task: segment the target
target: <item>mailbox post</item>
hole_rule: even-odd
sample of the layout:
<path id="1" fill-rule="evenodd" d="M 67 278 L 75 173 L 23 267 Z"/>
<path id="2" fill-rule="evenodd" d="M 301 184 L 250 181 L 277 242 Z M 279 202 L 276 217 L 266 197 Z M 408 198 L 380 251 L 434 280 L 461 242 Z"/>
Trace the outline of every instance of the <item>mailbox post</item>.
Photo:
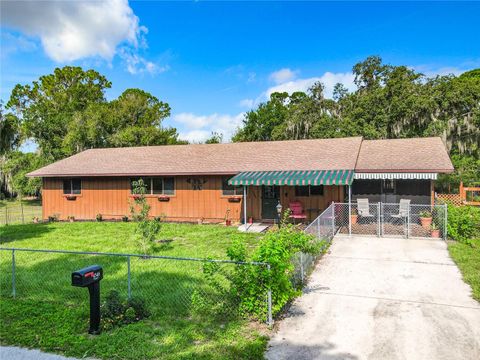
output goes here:
<path id="1" fill-rule="evenodd" d="M 103 277 L 103 269 L 98 265 L 93 265 L 79 270 L 72 273 L 72 286 L 81 287 L 88 287 L 90 299 L 90 321 L 89 334 L 96 335 L 100 334 L 100 281 Z"/>

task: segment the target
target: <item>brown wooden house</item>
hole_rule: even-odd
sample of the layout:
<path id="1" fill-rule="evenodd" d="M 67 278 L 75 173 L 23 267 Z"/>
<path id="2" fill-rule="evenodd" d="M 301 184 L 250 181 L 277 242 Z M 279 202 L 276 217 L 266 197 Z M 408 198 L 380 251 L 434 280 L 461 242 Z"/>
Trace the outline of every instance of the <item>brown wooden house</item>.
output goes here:
<path id="1" fill-rule="evenodd" d="M 118 219 L 129 215 L 129 205 L 132 200 L 131 182 L 142 177 L 146 184 L 152 216 L 164 216 L 168 221 L 209 222 L 222 222 L 228 219 L 237 222 L 250 218 L 254 220 L 271 220 L 277 217 L 276 206 L 280 203 L 285 210 L 292 201 L 300 201 L 309 220 L 314 218 L 333 201 L 344 202 L 353 183 L 353 197 L 366 196 L 380 202 L 383 195 L 393 202 L 398 200 L 392 196 L 410 196 L 414 202 L 432 201 L 433 182 L 438 173 L 451 172 L 453 168 L 444 146 L 439 138 L 367 141 L 359 137 L 347 138 L 245 143 L 177 145 L 122 148 L 90 149 L 37 170 L 28 175 L 43 178 L 42 202 L 43 206 L 43 217 L 56 216 L 60 219 L 94 219 L 100 213 L 104 219 Z"/>

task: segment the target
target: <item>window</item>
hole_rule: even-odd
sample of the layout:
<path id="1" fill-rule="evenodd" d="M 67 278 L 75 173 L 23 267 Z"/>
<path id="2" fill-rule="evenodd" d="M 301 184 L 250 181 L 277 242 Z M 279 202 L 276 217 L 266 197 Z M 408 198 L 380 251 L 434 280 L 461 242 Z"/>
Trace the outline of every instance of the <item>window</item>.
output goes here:
<path id="1" fill-rule="evenodd" d="M 323 185 L 318 185 L 320 186 L 310 186 L 310 196 L 323 196 Z"/>
<path id="2" fill-rule="evenodd" d="M 430 180 L 410 180 L 396 180 L 396 195 L 409 195 L 426 196 L 430 196 L 430 190 L 431 192 L 430 184 Z"/>
<path id="3" fill-rule="evenodd" d="M 352 191 L 353 195 L 358 195 L 377 194 L 381 194 L 382 184 L 382 180 L 370 180 L 356 179 L 353 183 L 352 187 Z"/>
<path id="4" fill-rule="evenodd" d="M 163 184 L 163 178 L 153 178 L 151 179 L 152 183 L 152 187 L 151 185 L 153 195 L 154 194 L 163 194 L 164 187 Z"/>
<path id="5" fill-rule="evenodd" d="M 66 179 L 64 180 L 63 181 L 63 194 L 68 195 L 76 195 L 81 194 L 81 179 Z"/>
<path id="6" fill-rule="evenodd" d="M 175 193 L 174 182 L 174 178 L 172 177 L 166 177 L 164 178 L 163 179 L 163 193 L 166 195 L 174 195 Z"/>
<path id="7" fill-rule="evenodd" d="M 309 186 L 295 186 L 295 196 L 300 197 L 308 197 L 309 195 Z"/>
<path id="8" fill-rule="evenodd" d="M 323 185 L 319 185 L 315 186 L 311 185 L 309 186 L 295 186 L 295 196 L 299 197 L 318 196 L 323 196 Z"/>
<path id="9" fill-rule="evenodd" d="M 383 185 L 382 192 L 385 194 L 395 194 L 395 180 L 391 179 L 387 179 L 383 180 Z"/>
<path id="10" fill-rule="evenodd" d="M 242 186 L 238 186 L 230 185 L 228 183 L 229 177 L 224 177 L 222 180 L 222 194 L 225 196 L 243 195 L 243 188 Z"/>
<path id="11" fill-rule="evenodd" d="M 175 195 L 174 181 L 174 177 L 150 177 L 148 178 L 137 178 L 131 179 L 131 192 L 133 193 L 134 186 L 134 182 L 138 181 L 138 180 L 142 179 L 146 187 L 146 195 Z"/>

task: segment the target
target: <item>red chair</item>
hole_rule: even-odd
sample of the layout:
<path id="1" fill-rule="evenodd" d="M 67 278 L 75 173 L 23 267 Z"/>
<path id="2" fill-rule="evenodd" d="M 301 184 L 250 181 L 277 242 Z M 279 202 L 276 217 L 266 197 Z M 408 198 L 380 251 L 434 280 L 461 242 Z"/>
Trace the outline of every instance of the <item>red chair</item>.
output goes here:
<path id="1" fill-rule="evenodd" d="M 294 201 L 289 204 L 289 207 L 291 211 L 291 215 L 289 217 L 293 219 L 295 224 L 295 220 L 297 219 L 306 220 L 307 217 L 305 213 L 304 212 L 302 204 L 298 201 Z"/>

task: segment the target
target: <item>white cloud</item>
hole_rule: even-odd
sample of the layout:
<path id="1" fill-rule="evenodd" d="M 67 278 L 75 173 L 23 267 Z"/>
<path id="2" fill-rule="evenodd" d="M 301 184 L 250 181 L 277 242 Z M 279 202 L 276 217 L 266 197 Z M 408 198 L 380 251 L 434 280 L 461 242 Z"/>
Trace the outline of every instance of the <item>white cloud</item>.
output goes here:
<path id="1" fill-rule="evenodd" d="M 275 83 L 278 84 L 284 83 L 292 80 L 295 79 L 297 71 L 292 71 L 292 70 L 288 68 L 283 68 L 270 74 L 269 79 Z"/>
<path id="2" fill-rule="evenodd" d="M 211 132 L 210 132 L 206 130 L 191 130 L 193 131 L 182 132 L 181 131 L 179 135 L 180 139 L 185 140 L 191 143 L 202 143 L 206 141 L 207 139 L 211 137 Z"/>
<path id="3" fill-rule="evenodd" d="M 244 99 L 239 102 L 239 106 L 246 108 L 253 108 L 253 107 L 255 104 L 255 100 L 253 99 Z"/>
<path id="4" fill-rule="evenodd" d="M 426 76 L 429 77 L 434 77 L 438 75 L 442 76 L 449 75 L 453 74 L 453 75 L 457 76 L 470 69 L 471 68 L 464 68 L 452 66 L 444 67 L 434 67 L 426 65 L 418 65 L 420 66 L 415 66 L 411 68 L 415 70 L 422 73 Z"/>
<path id="5" fill-rule="evenodd" d="M 352 91 L 356 88 L 353 82 L 355 76 L 351 73 L 337 73 L 327 72 L 322 75 L 323 76 L 292 80 L 282 83 L 269 88 L 265 93 L 266 97 L 270 97 L 271 94 L 275 92 L 286 92 L 290 94 L 297 91 L 306 92 L 315 82 L 321 82 L 325 87 L 324 92 L 324 96 L 328 98 L 332 98 L 335 84 L 342 83 L 348 90 Z"/>
<path id="6" fill-rule="evenodd" d="M 236 115 L 220 114 L 215 113 L 208 115 L 198 115 L 191 113 L 180 113 L 173 116 L 173 121 L 179 123 L 174 125 L 174 126 L 184 130 L 179 131 L 180 138 L 193 142 L 202 142 L 209 138 L 212 132 L 222 133 L 224 141 L 229 141 L 236 130 L 242 123 L 244 117 L 244 113 L 240 113 Z"/>
<path id="7" fill-rule="evenodd" d="M 145 35 L 149 30 L 139 24 L 139 19 L 130 7 L 127 0 L 79 1 L 9 1 L 1 2 L 2 18 L 3 26 L 18 30 L 31 37 L 38 37 L 47 56 L 56 62 L 63 63 L 88 58 L 100 58 L 110 62 L 122 47 L 127 47 L 136 55 L 135 66 L 138 74 L 140 67 L 149 72 L 153 72 L 154 64 L 140 57 L 137 52 L 139 48 L 146 47 Z M 124 59 L 128 68 L 133 61 Z"/>
<path id="8" fill-rule="evenodd" d="M 147 72 L 153 75 L 167 71 L 170 67 L 168 65 L 164 66 L 161 66 L 150 61 L 148 61 L 144 58 L 138 55 L 138 53 L 130 48 L 124 47 L 119 49 L 118 54 L 125 64 L 127 71 L 132 74 L 138 74 Z"/>

